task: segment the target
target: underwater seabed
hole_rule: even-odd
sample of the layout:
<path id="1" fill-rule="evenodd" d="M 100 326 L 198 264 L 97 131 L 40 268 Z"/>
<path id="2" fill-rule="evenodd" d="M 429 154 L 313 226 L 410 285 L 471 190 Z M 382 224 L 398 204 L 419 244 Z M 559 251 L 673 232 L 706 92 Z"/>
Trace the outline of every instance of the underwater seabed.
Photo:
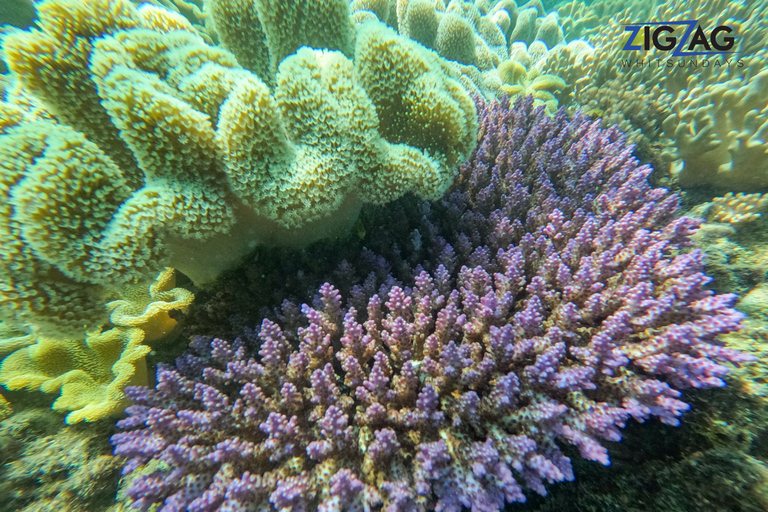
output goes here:
<path id="1" fill-rule="evenodd" d="M 641 0 L 0 0 L 0 512 L 225 512 L 276 511 L 739 512 L 768 512 L 768 105 L 768 2 Z M 738 57 L 677 57 L 646 38 L 661 21 L 695 20 L 708 46 L 714 26 L 730 27 Z M 679 23 L 668 33 L 683 38 Z"/>

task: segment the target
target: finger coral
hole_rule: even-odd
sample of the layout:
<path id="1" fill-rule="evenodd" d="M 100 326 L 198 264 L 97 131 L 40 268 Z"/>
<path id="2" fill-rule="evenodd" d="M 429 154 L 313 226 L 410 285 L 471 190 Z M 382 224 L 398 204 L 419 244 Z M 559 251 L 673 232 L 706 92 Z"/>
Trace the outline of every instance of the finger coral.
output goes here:
<path id="1" fill-rule="evenodd" d="M 208 45 L 185 18 L 156 6 L 135 7 L 127 0 L 48 0 L 38 4 L 39 29 L 5 35 L 1 50 L 15 80 L 41 104 L 47 116 L 32 123 L 25 106 L 8 97 L 2 107 L 12 114 L 1 128 L 0 236 L 9 248 L 0 265 L 0 309 L 25 324 L 65 324 L 70 331 L 102 325 L 101 306 L 124 284 L 146 283 L 166 266 L 180 270 L 199 283 L 210 281 L 262 243 L 302 245 L 352 226 L 363 203 L 386 203 L 410 191 L 424 198 L 438 198 L 449 185 L 456 168 L 474 148 L 477 125 L 475 105 L 457 77 L 439 56 L 374 21 L 354 27 L 345 1 L 286 2 L 211 2 L 211 15 L 226 49 Z M 329 22 L 302 26 L 311 14 Z"/>
<path id="2" fill-rule="evenodd" d="M 700 221 L 677 215 L 678 197 L 648 184 L 649 167 L 638 165 L 620 132 L 578 114 L 570 121 L 562 110 L 551 118 L 528 97 L 511 107 L 508 101 L 482 106 L 481 142 L 444 200 L 421 204 L 420 228 L 409 234 L 392 231 L 393 240 L 411 239 L 411 250 L 425 256 L 422 262 L 368 255 L 379 266 L 407 274 L 408 284 L 393 277 L 352 286 L 346 298 L 334 286 L 324 283 L 312 304 L 284 303 L 273 320 L 264 319 L 254 341 L 197 338 L 174 366 L 159 366 L 156 388 L 128 388 L 134 403 L 113 439 L 116 454 L 127 457 L 129 473 L 151 462 L 160 468 L 138 476 L 126 494 L 143 510 L 160 503 L 166 511 L 285 510 L 502 510 L 506 503 L 525 501 L 525 490 L 546 494 L 545 484 L 573 479 L 572 465 L 559 446 L 573 445 L 585 459 L 610 464 L 604 441 L 618 441 L 626 421 L 654 418 L 675 426 L 688 406 L 681 398 L 681 388 L 724 386 L 725 363 L 748 359 L 716 338 L 737 329 L 742 316 L 731 307 L 736 297 L 707 291 L 701 252 L 688 249 L 688 238 Z"/>
<path id="3" fill-rule="evenodd" d="M 729 193 L 724 196 L 713 199 L 708 208 L 707 215 L 707 220 L 711 222 L 719 222 L 733 224 L 740 224 L 757 220 L 762 214 L 761 210 L 768 206 L 768 194 L 759 194 Z"/>

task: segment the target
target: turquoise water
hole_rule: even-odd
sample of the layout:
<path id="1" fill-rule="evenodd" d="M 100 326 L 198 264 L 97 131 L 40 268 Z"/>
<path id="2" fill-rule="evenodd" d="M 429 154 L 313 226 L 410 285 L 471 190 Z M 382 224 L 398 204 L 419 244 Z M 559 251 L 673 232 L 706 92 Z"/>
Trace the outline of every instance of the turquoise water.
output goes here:
<path id="1" fill-rule="evenodd" d="M 0 355 L 0 511 L 502 510 L 517 511 L 762 511 L 768 509 L 768 343 L 768 91 L 766 2 L 551 2 L 407 0 L 151 0 L 13 0 L 0 4 Z"/>

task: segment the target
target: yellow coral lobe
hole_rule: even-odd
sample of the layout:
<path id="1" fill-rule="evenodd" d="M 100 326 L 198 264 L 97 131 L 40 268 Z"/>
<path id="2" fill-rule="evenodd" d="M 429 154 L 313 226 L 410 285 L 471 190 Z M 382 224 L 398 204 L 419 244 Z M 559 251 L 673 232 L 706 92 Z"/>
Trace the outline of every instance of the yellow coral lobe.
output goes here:
<path id="1" fill-rule="evenodd" d="M 175 270 L 171 268 L 166 268 L 149 288 L 149 295 L 144 287 L 124 293 L 125 299 L 113 301 L 106 304 L 107 309 L 111 312 L 110 319 L 112 324 L 123 327 L 133 327 L 140 328 L 145 334 L 144 341 L 153 341 L 168 335 L 175 327 L 177 322 L 169 316 L 169 311 L 176 310 L 184 312 L 194 299 L 194 295 L 186 289 L 175 287 Z"/>
<path id="2" fill-rule="evenodd" d="M 160 32 L 167 33 L 176 30 L 182 30 L 195 31 L 189 20 L 180 14 L 176 13 L 148 4 L 144 4 L 139 7 L 138 12 L 141 26 L 150 29 Z"/>
<path id="3" fill-rule="evenodd" d="M 527 70 L 523 64 L 515 60 L 506 60 L 499 65 L 497 71 L 502 81 L 506 84 L 516 84 L 526 76 Z"/>
<path id="4" fill-rule="evenodd" d="M 0 421 L 10 416 L 13 412 L 9 402 L 0 394 Z"/>
<path id="5" fill-rule="evenodd" d="M 92 333 L 83 340 L 62 340 L 40 337 L 34 345 L 18 350 L 3 360 L 0 370 L 0 381 L 9 389 L 38 389 L 44 392 L 60 394 L 51 407 L 58 412 L 70 411 L 64 420 L 69 424 L 85 421 L 94 421 L 120 412 L 126 403 L 122 389 L 128 385 L 141 385 L 147 382 L 146 365 L 144 359 L 150 348 L 141 344 L 144 336 L 142 329 L 118 327 L 102 333 Z"/>

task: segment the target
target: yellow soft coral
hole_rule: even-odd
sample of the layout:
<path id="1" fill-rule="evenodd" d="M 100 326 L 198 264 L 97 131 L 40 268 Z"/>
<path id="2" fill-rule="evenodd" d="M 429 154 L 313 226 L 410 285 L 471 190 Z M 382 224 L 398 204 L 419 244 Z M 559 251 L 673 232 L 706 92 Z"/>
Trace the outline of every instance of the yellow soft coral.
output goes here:
<path id="1" fill-rule="evenodd" d="M 177 322 L 169 315 L 169 311 L 178 310 L 184 312 L 194 299 L 193 294 L 186 289 L 175 287 L 175 271 L 171 268 L 167 268 L 159 275 L 157 279 L 149 288 L 149 293 L 140 287 L 128 290 L 123 294 L 125 298 L 107 303 L 106 307 L 110 312 L 110 322 L 115 325 L 123 327 L 139 327 L 145 334 L 143 339 L 147 342 L 162 338 L 173 330 Z"/>
<path id="2" fill-rule="evenodd" d="M 9 402 L 0 394 L 0 421 L 6 418 L 12 414 L 12 409 Z"/>
<path id="3" fill-rule="evenodd" d="M 60 394 L 51 407 L 58 412 L 70 411 L 65 421 L 70 424 L 82 421 L 93 421 L 120 412 L 125 404 L 125 398 L 122 390 L 125 386 L 147 384 L 145 356 L 152 349 L 142 344 L 143 336 L 141 329 L 116 327 L 103 333 L 92 333 L 84 340 L 62 340 L 40 337 L 34 345 L 18 350 L 3 360 L 0 370 L 0 381 L 9 389 L 38 389 L 44 392 Z"/>
<path id="4" fill-rule="evenodd" d="M 145 356 L 152 349 L 142 343 L 167 335 L 177 323 L 167 313 L 172 310 L 184 310 L 191 302 L 194 296 L 186 290 L 174 287 L 174 269 L 166 269 L 149 288 L 134 287 L 125 291 L 123 299 L 107 304 L 113 329 L 89 332 L 85 339 L 57 338 L 47 336 L 23 335 L 0 324 L 0 334 L 8 337 L 0 338 L 0 357 L 8 354 L 0 365 L 0 382 L 9 389 L 28 389 L 60 394 L 51 407 L 60 412 L 70 411 L 65 422 L 94 421 L 110 415 L 120 413 L 125 404 L 124 386 L 147 384 Z"/>

